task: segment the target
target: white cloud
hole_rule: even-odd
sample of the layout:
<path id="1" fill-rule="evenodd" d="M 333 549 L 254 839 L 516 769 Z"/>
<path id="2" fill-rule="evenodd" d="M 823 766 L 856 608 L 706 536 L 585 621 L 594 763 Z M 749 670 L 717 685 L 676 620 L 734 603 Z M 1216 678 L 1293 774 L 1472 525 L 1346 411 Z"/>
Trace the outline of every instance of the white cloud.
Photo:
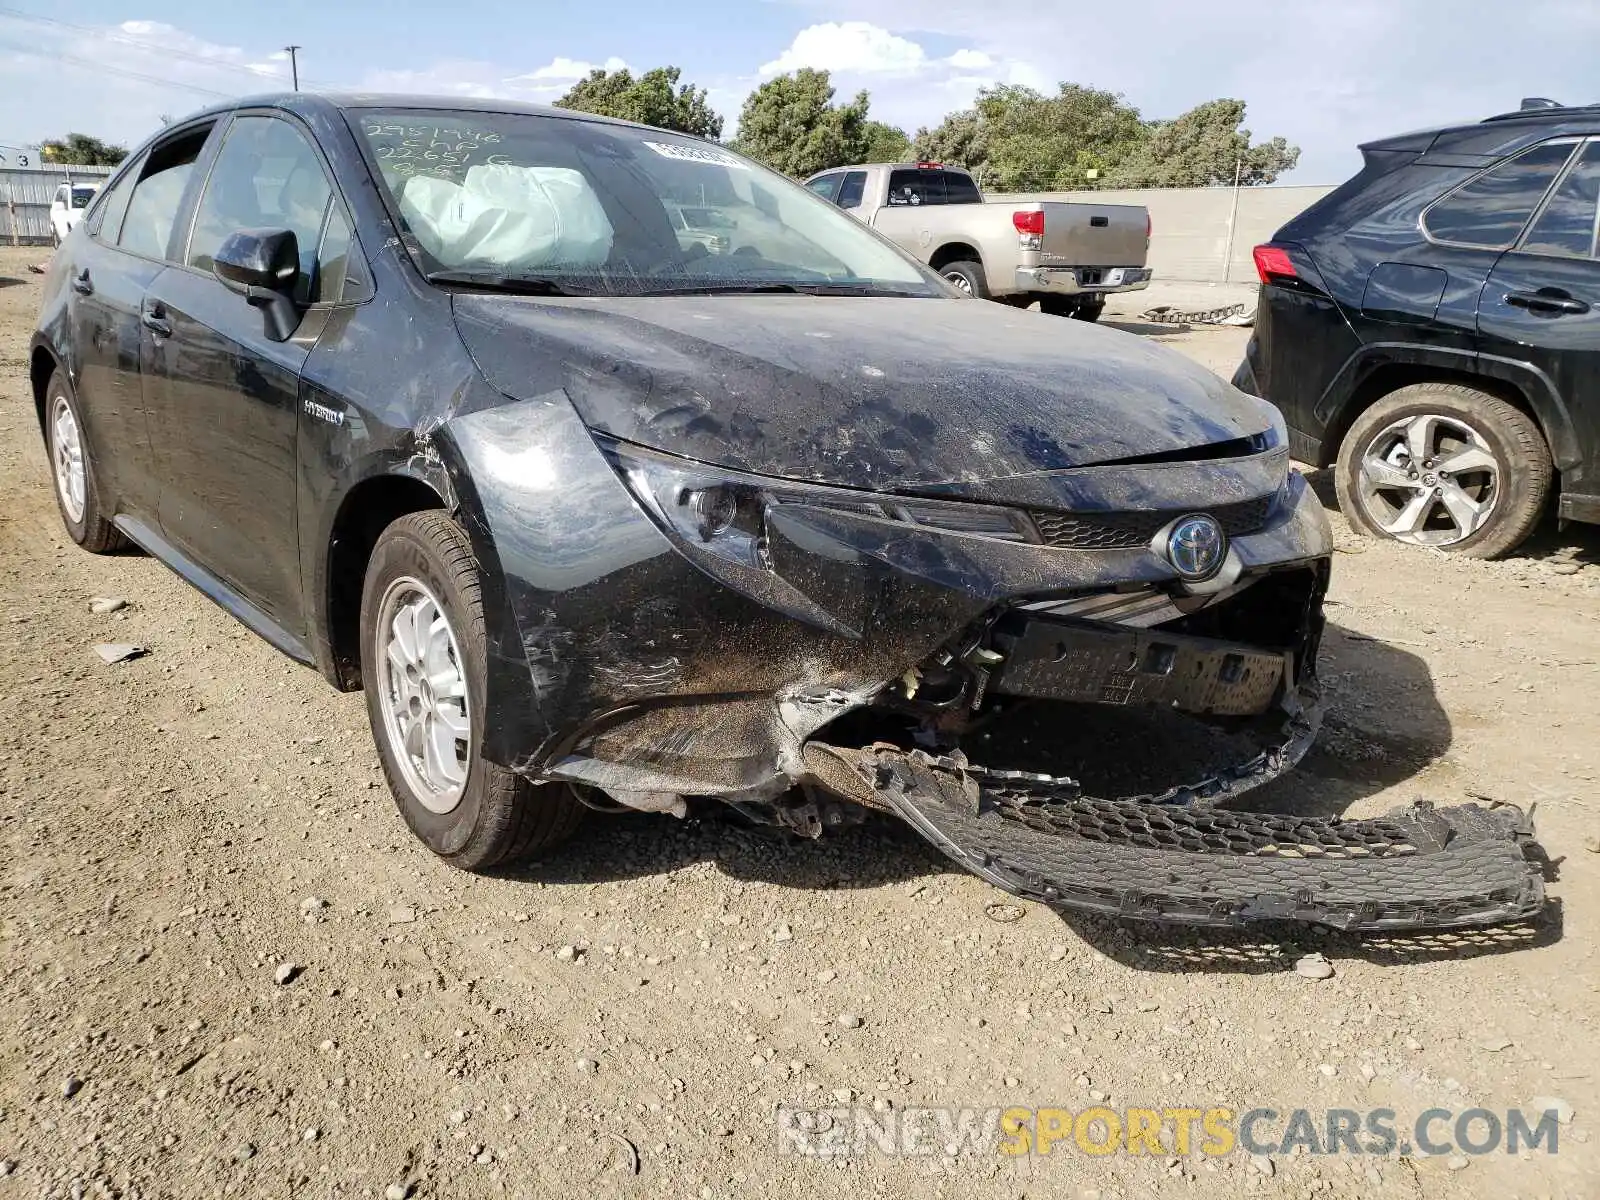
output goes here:
<path id="1" fill-rule="evenodd" d="M 287 89 L 291 85 L 288 55 L 281 49 L 245 48 L 212 42 L 164 22 L 136 20 L 85 29 L 26 22 L 0 13 L 0 76 L 9 85 L 0 91 L 0 142 L 21 147 L 74 130 L 131 145 L 144 140 L 166 115 L 175 117 L 236 96 Z M 613 55 L 599 64 L 561 55 L 523 74 L 505 64 L 475 59 L 447 59 L 413 66 L 369 68 L 304 52 L 300 56 L 302 87 L 451 95 L 466 98 L 505 98 L 550 101 L 597 68 L 615 71 L 629 65 Z M 48 106 L 37 102 L 44 94 L 53 98 Z"/>
<path id="2" fill-rule="evenodd" d="M 964 48 L 956 51 L 945 60 L 951 67 L 963 70 L 982 70 L 994 66 L 994 60 L 990 55 L 981 51 L 968 48 Z"/>
<path id="3" fill-rule="evenodd" d="M 815 23 L 800 30 L 778 58 L 759 67 L 759 76 L 767 78 L 806 67 L 830 71 L 837 94 L 849 95 L 862 88 L 869 90 L 872 116 L 913 132 L 922 124 L 937 124 L 947 112 L 969 106 L 979 89 L 1004 83 L 1048 87 L 1049 80 L 1024 59 L 972 45 L 961 46 L 942 58 L 932 53 L 921 43 L 882 24 L 852 19 Z M 905 18 L 904 9 L 894 13 L 886 3 L 872 13 L 900 25 Z M 844 0 L 828 7 L 850 11 L 870 4 L 870 0 Z M 962 40 L 978 41 L 970 33 Z"/>
<path id="4" fill-rule="evenodd" d="M 597 70 L 612 72 L 629 68 L 627 62 L 619 57 L 609 57 L 602 65 L 558 56 L 548 64 L 526 74 L 513 76 L 505 80 L 509 85 L 523 82 L 554 85 L 559 84 L 563 90 Z"/>
<path id="5" fill-rule="evenodd" d="M 761 66 L 760 73 L 765 76 L 787 73 L 808 67 L 832 72 L 869 74 L 917 72 L 927 65 L 927 56 L 922 46 L 876 25 L 859 21 L 813 25 L 801 30 L 778 58 Z"/>
<path id="6" fill-rule="evenodd" d="M 1169 0 L 1153 5 L 1034 4 L 1024 20 L 1009 20 L 988 0 L 846 0 L 787 0 L 806 20 L 881 23 L 909 35 L 952 40 L 994 60 L 963 73 L 1050 90 L 1064 80 L 1121 92 L 1148 117 L 1173 117 L 1205 100 L 1229 95 L 1248 103 L 1247 125 L 1258 139 L 1281 134 L 1304 150 L 1294 182 L 1336 183 L 1360 167 L 1357 142 L 1415 128 L 1468 120 L 1516 107 L 1522 95 L 1551 95 L 1572 104 L 1593 101 L 1594 60 L 1600 47 L 1600 7 L 1591 0 L 1407 0 L 1348 0 L 1336 5 L 1297 0 L 1216 0 L 1200 6 Z M 873 112 L 909 124 L 937 122 L 959 92 L 954 83 L 942 90 L 872 89 Z M 957 68 L 967 55 L 959 49 L 945 60 Z"/>

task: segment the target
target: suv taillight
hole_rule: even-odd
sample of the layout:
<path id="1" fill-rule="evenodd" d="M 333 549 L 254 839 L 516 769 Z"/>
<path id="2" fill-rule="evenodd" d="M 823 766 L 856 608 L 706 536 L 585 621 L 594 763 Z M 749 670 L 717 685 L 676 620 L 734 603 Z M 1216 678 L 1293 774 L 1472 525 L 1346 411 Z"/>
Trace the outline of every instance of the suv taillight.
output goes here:
<path id="1" fill-rule="evenodd" d="M 1019 236 L 1020 247 L 1024 250 L 1041 250 L 1045 224 L 1045 212 L 1041 209 L 1036 210 L 1018 210 L 1013 212 L 1012 217 L 1014 226 Z"/>
<path id="2" fill-rule="evenodd" d="M 1267 244 L 1254 247 L 1253 257 L 1261 284 L 1270 284 L 1276 279 L 1298 279 L 1298 273 L 1288 253 L 1283 247 Z"/>

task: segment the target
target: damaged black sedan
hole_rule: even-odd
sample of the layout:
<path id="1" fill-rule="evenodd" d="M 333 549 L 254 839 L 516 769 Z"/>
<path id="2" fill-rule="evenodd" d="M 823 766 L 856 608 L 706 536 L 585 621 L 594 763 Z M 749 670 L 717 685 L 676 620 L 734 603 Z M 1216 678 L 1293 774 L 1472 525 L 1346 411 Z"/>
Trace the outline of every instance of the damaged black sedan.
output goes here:
<path id="1" fill-rule="evenodd" d="M 1271 916 L 1362 928 L 1483 923 L 1537 912 L 1543 892 L 1516 809 L 1411 809 L 1377 821 L 1341 821 L 1239 811 L 1225 803 L 1295 764 L 1318 731 L 1317 655 L 1331 546 L 1324 512 L 1290 464 L 1278 413 L 1176 355 L 1132 336 L 965 300 L 895 247 L 804 189 L 719 146 L 676 134 L 555 110 L 392 97 L 295 95 L 247 100 L 173 124 L 126 161 L 54 261 L 31 357 L 32 382 L 66 529 L 90 551 L 137 542 L 286 653 L 367 697 L 373 735 L 402 816 L 446 861 L 477 871 L 551 850 L 591 807 L 678 813 L 708 799 L 813 836 L 874 809 L 897 815 L 986 880 L 1040 901 L 1132 917 L 1218 925 Z"/>

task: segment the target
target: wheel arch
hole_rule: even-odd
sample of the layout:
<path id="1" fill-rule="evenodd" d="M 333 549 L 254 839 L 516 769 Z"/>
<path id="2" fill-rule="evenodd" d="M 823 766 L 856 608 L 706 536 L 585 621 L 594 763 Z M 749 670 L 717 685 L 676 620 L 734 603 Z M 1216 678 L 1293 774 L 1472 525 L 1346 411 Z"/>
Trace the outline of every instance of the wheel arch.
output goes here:
<path id="1" fill-rule="evenodd" d="M 35 408 L 36 418 L 42 435 L 45 427 L 45 413 L 49 380 L 56 371 L 66 369 L 54 349 L 46 342 L 36 337 L 30 350 L 29 365 L 29 380 Z"/>
<path id="2" fill-rule="evenodd" d="M 448 499 L 436 485 L 411 473 L 390 470 L 368 475 L 345 491 L 334 514 L 325 545 L 324 577 L 318 591 L 323 622 L 325 652 L 318 655 L 323 674 L 342 691 L 358 690 L 362 687 L 360 656 L 360 606 L 367 565 L 379 536 L 392 522 L 413 512 L 450 508 Z"/>
<path id="3" fill-rule="evenodd" d="M 951 263 L 959 261 L 974 261 L 984 268 L 984 263 L 981 253 L 976 246 L 969 243 L 956 241 L 942 244 L 929 258 L 929 266 L 935 270 L 941 270 Z"/>
<path id="4" fill-rule="evenodd" d="M 1566 405 L 1549 377 L 1529 363 L 1458 350 L 1375 344 L 1363 347 L 1347 361 L 1316 407 L 1324 427 L 1315 467 L 1326 467 L 1336 461 L 1342 441 L 1356 419 L 1373 404 L 1402 387 L 1426 383 L 1451 383 L 1469 386 L 1507 402 L 1533 419 L 1541 431 L 1558 471 L 1581 461 L 1580 449 Z"/>

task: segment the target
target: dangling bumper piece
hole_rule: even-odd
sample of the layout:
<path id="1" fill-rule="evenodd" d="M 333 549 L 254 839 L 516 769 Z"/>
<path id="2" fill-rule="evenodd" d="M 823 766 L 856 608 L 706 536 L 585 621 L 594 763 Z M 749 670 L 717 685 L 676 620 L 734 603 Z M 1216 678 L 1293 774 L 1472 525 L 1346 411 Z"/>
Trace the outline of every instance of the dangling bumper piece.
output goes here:
<path id="1" fill-rule="evenodd" d="M 1347 930 L 1372 931 L 1486 925 L 1535 917 L 1545 903 L 1542 871 L 1525 851 L 1532 848 L 1532 822 L 1515 806 L 1434 808 L 1423 802 L 1374 820 L 1311 818 L 1186 805 L 1094 799 L 1052 777 L 977 768 L 959 755 L 941 757 L 880 745 L 857 749 L 825 747 L 838 766 L 848 764 L 881 801 L 962 866 L 1010 893 L 1051 906 L 1174 924 L 1232 926 L 1260 920 L 1297 920 Z"/>

